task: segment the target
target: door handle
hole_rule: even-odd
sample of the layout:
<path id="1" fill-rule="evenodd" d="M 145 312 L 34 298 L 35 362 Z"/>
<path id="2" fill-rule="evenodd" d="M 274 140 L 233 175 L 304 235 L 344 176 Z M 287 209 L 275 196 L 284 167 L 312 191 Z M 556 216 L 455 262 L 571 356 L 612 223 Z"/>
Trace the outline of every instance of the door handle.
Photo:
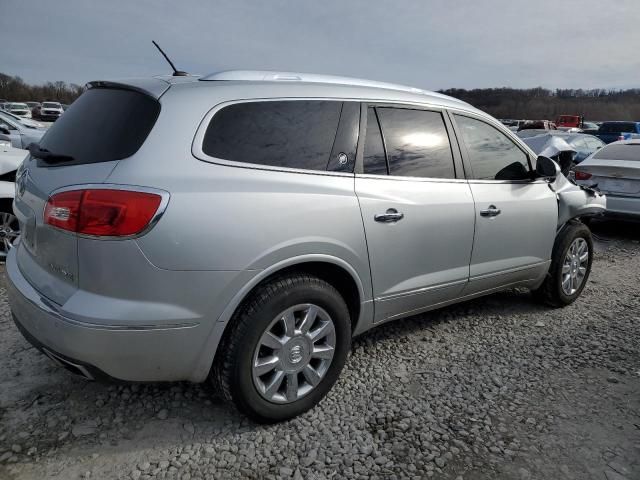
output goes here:
<path id="1" fill-rule="evenodd" d="M 376 222 L 389 223 L 393 223 L 398 221 L 404 218 L 404 214 L 397 211 L 396 209 L 390 208 L 383 214 L 375 214 L 374 219 Z"/>
<path id="2" fill-rule="evenodd" d="M 494 217 L 500 214 L 502 210 L 498 209 L 495 205 L 490 205 L 489 208 L 480 211 L 480 215 L 484 217 Z"/>

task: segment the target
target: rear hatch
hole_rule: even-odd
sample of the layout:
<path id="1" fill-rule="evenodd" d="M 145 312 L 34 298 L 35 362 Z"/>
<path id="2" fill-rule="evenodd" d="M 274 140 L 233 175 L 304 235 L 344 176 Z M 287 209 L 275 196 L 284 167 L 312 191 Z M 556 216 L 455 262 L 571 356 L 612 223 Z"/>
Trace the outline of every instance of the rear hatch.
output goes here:
<path id="1" fill-rule="evenodd" d="M 159 80 L 165 87 L 156 86 L 156 95 L 134 86 L 102 82 L 93 84 L 46 133 L 38 146 L 34 146 L 17 175 L 14 208 L 21 225 L 22 236 L 17 254 L 18 265 L 22 273 L 36 290 L 49 299 L 61 305 L 78 289 L 78 240 L 76 235 L 44 223 L 43 213 L 48 200 L 56 191 L 65 187 L 104 183 L 118 162 L 131 156 L 141 147 L 155 123 L 160 111 L 160 105 L 157 99 L 170 85 Z"/>

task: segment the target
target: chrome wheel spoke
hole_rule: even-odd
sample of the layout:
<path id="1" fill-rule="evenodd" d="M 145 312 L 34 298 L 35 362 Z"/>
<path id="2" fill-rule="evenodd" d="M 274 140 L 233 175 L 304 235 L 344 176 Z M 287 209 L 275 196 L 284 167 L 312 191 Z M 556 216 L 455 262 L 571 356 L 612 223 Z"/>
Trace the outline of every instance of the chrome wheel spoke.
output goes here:
<path id="1" fill-rule="evenodd" d="M 562 268 L 562 274 L 565 275 L 569 273 L 570 273 L 571 269 L 571 265 L 565 263 Z"/>
<path id="2" fill-rule="evenodd" d="M 279 365 L 280 361 L 278 357 L 274 356 L 270 356 L 270 357 L 258 359 L 254 365 L 254 371 L 258 376 L 262 376 L 272 371 Z"/>
<path id="3" fill-rule="evenodd" d="M 318 328 L 308 333 L 310 337 L 314 343 L 332 333 L 334 330 L 333 324 L 330 322 L 323 322 Z"/>
<path id="4" fill-rule="evenodd" d="M 280 349 L 284 345 L 282 339 L 278 337 L 271 332 L 266 332 L 261 339 L 260 343 L 264 346 L 271 349 L 276 350 Z"/>
<path id="5" fill-rule="evenodd" d="M 265 391 L 265 395 L 269 398 L 273 398 L 280 388 L 285 377 L 284 371 L 277 371 L 273 377 L 271 381 L 266 387 Z"/>
<path id="6" fill-rule="evenodd" d="M 285 331 L 285 335 L 289 337 L 293 337 L 295 334 L 295 317 L 293 312 L 287 312 L 282 318 L 284 323 Z"/>
<path id="7" fill-rule="evenodd" d="M 311 305 L 305 314 L 302 321 L 300 325 L 300 330 L 302 334 L 306 334 L 315 322 L 318 313 L 318 309 L 315 305 Z"/>
<path id="8" fill-rule="evenodd" d="M 334 352 L 334 348 L 330 346 L 326 345 L 319 346 L 314 346 L 312 353 L 312 358 L 328 359 L 332 359 Z"/>
<path id="9" fill-rule="evenodd" d="M 320 382 L 321 378 L 317 371 L 310 366 L 311 365 L 306 365 L 302 371 L 303 374 L 305 378 L 310 385 L 315 386 Z"/>
<path id="10" fill-rule="evenodd" d="M 286 397 L 288 401 L 295 401 L 298 397 L 298 391 L 299 387 L 298 382 L 298 373 L 293 373 L 287 374 L 287 378 Z"/>

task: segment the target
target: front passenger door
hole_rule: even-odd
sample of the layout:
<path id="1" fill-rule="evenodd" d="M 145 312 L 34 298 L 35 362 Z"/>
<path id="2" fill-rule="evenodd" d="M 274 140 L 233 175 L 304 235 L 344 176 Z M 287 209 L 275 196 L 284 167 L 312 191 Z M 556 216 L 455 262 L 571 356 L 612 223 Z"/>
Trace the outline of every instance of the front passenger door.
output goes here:
<path id="1" fill-rule="evenodd" d="M 558 208 L 555 194 L 544 179 L 532 179 L 529 155 L 510 138 L 496 127 L 472 115 L 454 114 L 456 129 L 465 161 L 465 171 L 475 201 L 475 234 L 470 266 L 470 280 L 463 294 L 472 294 L 540 278 L 548 269 L 557 226 Z"/>

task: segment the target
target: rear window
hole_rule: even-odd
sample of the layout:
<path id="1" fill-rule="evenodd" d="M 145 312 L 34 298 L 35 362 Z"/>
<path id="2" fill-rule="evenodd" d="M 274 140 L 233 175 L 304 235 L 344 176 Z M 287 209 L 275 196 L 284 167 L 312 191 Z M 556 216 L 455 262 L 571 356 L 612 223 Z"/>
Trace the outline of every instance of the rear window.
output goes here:
<path id="1" fill-rule="evenodd" d="M 619 160 L 630 161 L 640 161 L 640 144 L 610 144 L 599 150 L 592 158 L 597 159 Z"/>
<path id="2" fill-rule="evenodd" d="M 156 121 L 160 111 L 160 103 L 153 98 L 140 92 L 122 89 L 94 88 L 83 93 L 65 113 L 53 124 L 40 142 L 40 147 L 58 155 L 72 156 L 73 160 L 59 165 L 96 163 L 123 159 L 131 156 L 141 147 Z"/>
<path id="3" fill-rule="evenodd" d="M 202 149 L 205 154 L 217 158 L 238 162 L 290 168 L 316 170 L 327 170 L 342 110 L 342 102 L 336 101 L 306 100 L 295 100 L 291 101 L 270 101 L 238 103 L 224 108 L 217 112 L 208 126 L 204 137 Z"/>
<path id="4" fill-rule="evenodd" d="M 631 122 L 622 122 L 618 123 L 606 123 L 602 124 L 599 130 L 602 133 L 629 133 L 636 132 L 636 128 L 635 123 Z"/>

